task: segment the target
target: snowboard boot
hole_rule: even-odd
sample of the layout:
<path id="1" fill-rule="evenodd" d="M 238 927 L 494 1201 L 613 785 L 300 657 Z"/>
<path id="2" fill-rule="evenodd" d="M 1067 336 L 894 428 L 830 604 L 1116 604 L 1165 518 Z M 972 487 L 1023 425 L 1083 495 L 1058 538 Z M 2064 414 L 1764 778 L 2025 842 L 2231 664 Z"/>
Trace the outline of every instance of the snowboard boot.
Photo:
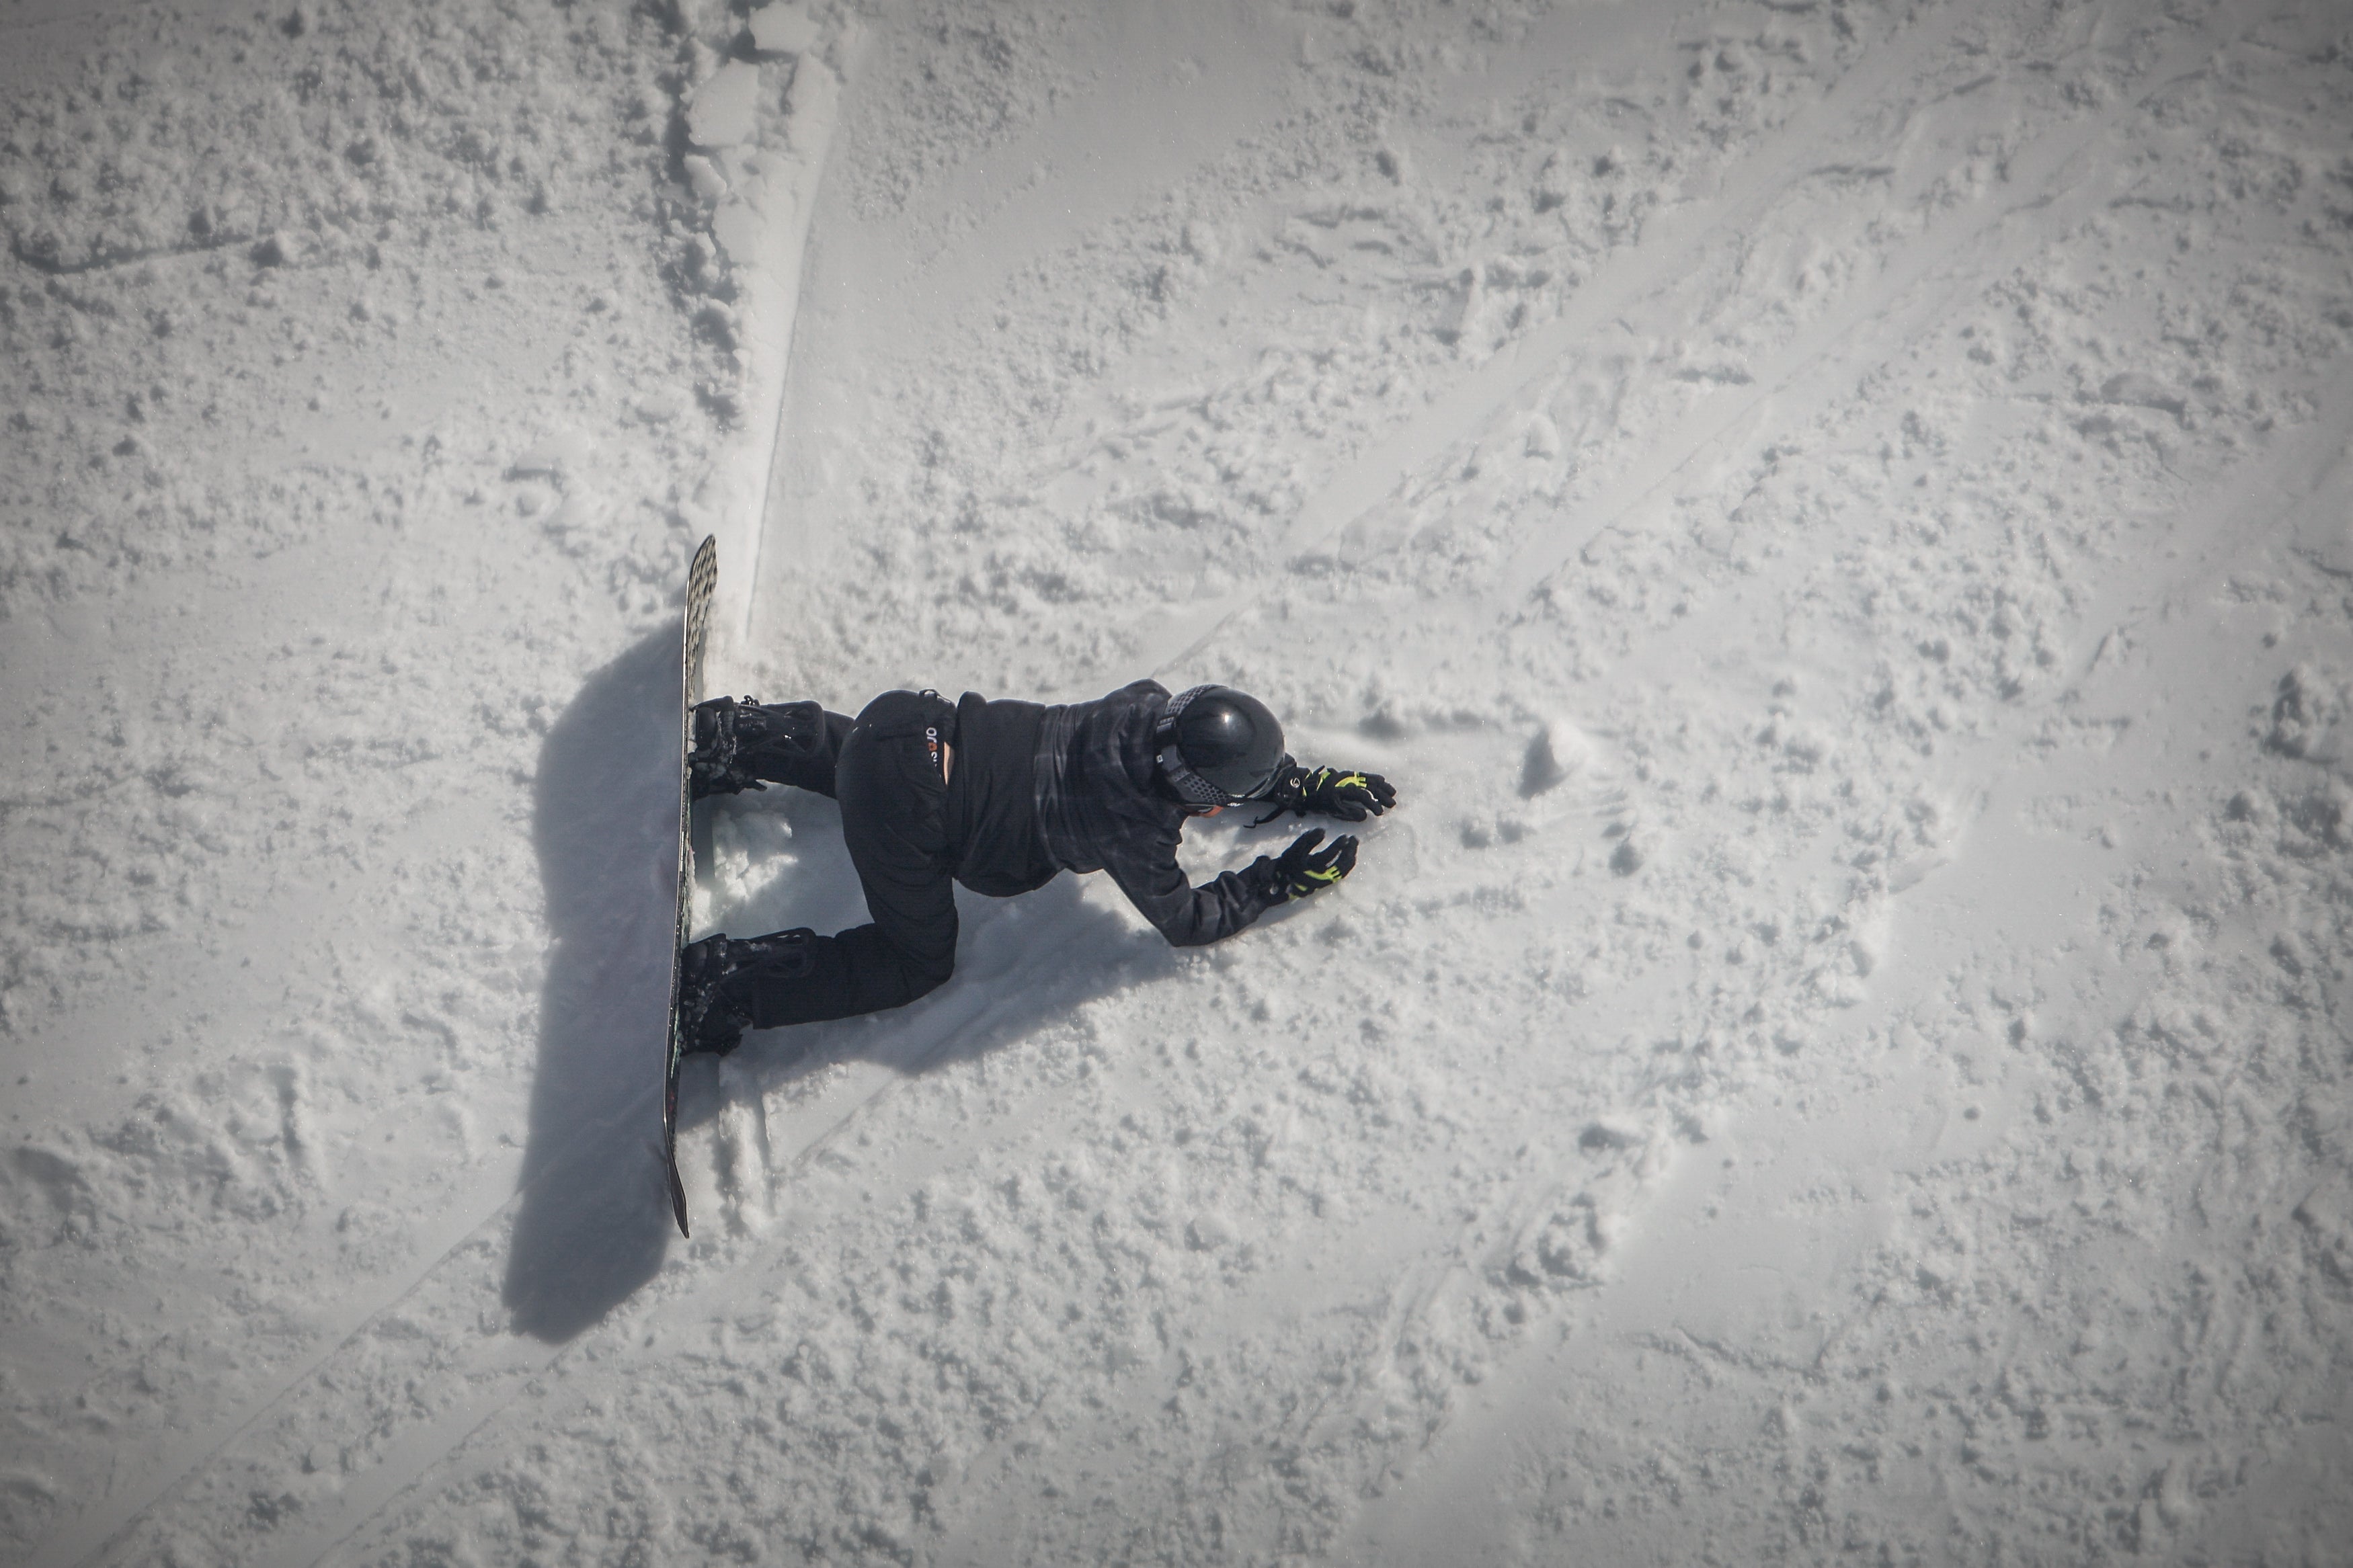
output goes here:
<path id="1" fill-rule="evenodd" d="M 811 700 L 765 706 L 747 697 L 740 700 L 723 696 L 697 705 L 693 711 L 692 745 L 689 757 L 693 798 L 765 788 L 763 780 L 788 781 L 796 764 L 817 756 L 826 741 L 825 716 L 820 703 Z"/>
<path id="2" fill-rule="evenodd" d="M 723 1055 L 734 1048 L 745 1029 L 754 1026 L 753 990 L 759 981 L 800 979 L 810 972 L 813 961 L 810 945 L 815 931 L 804 927 L 739 942 L 718 932 L 682 949 L 680 1004 L 681 1051 L 710 1052 Z"/>

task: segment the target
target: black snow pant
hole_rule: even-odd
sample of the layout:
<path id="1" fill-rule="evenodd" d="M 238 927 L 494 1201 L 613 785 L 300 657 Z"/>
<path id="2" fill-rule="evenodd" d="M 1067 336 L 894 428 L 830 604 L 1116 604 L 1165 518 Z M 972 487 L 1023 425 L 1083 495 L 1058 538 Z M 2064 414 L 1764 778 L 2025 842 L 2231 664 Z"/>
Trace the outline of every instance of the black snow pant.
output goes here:
<path id="1" fill-rule="evenodd" d="M 761 778 L 812 790 L 840 802 L 844 839 L 864 890 L 871 923 L 810 941 L 811 967 L 805 976 L 755 979 L 751 997 L 754 1026 L 764 1028 L 860 1015 L 904 1005 L 939 986 L 953 972 L 957 925 L 947 831 L 946 788 L 939 746 L 954 742 L 957 710 L 936 693 L 887 692 L 871 701 L 855 720 L 827 711 L 821 744 L 807 756 L 767 766 Z"/>

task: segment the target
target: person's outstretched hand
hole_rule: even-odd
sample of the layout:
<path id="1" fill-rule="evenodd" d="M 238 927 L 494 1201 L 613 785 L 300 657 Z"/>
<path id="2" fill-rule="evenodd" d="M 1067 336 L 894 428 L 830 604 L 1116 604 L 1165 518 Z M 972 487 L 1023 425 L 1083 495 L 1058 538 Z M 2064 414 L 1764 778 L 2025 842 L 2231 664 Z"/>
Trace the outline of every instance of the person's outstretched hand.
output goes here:
<path id="1" fill-rule="evenodd" d="M 1300 815 L 1320 815 L 1353 823 L 1384 813 L 1396 803 L 1396 790 L 1383 776 L 1374 773 L 1322 767 L 1311 770 L 1295 764 L 1285 772 L 1263 798 L 1276 809 L 1266 820 L 1286 809 Z"/>
<path id="2" fill-rule="evenodd" d="M 1331 887 L 1345 878 L 1354 869 L 1358 842 L 1353 836 L 1342 835 L 1319 850 L 1324 831 L 1316 827 L 1298 837 L 1279 858 L 1261 857 L 1248 869 L 1277 902 L 1304 898 Z"/>

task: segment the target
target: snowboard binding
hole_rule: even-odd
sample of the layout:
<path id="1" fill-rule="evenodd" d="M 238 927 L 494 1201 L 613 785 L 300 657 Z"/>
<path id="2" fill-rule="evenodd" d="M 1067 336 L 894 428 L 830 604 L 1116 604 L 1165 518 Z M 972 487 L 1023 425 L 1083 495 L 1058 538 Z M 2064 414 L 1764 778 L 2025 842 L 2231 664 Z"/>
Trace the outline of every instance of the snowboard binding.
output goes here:
<path id="1" fill-rule="evenodd" d="M 765 789 L 764 781 L 787 781 L 792 764 L 815 756 L 824 742 L 825 718 L 820 703 L 811 700 L 764 706 L 748 696 L 740 700 L 723 696 L 697 704 L 693 710 L 692 744 L 688 760 L 693 798 Z"/>
<path id="2" fill-rule="evenodd" d="M 754 1026 L 754 989 L 759 982 L 799 979 L 813 969 L 812 929 L 800 928 L 747 940 L 733 940 L 720 932 L 685 946 L 681 954 L 680 1036 L 681 1051 L 725 1054 L 734 1049 L 745 1029 Z"/>

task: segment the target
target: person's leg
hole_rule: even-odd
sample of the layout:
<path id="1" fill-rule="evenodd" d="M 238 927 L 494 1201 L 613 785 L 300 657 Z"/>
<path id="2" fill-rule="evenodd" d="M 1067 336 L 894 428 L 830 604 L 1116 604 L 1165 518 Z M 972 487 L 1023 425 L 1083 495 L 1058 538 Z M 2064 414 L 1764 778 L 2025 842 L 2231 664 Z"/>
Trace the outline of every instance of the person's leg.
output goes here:
<path id="1" fill-rule="evenodd" d="M 754 986 L 754 1023 L 764 1027 L 860 1015 L 905 1005 L 940 985 L 953 972 L 957 923 L 944 826 L 945 788 L 924 732 L 953 725 L 954 708 L 936 697 L 893 691 L 877 699 L 863 710 L 840 748 L 837 771 L 844 837 L 865 893 L 871 923 L 809 942 L 809 973 Z"/>
<path id="2" fill-rule="evenodd" d="M 957 922 L 944 821 L 945 790 L 927 730 L 944 737 L 953 729 L 954 708 L 935 696 L 893 691 L 871 703 L 839 743 L 835 769 L 848 847 L 864 889 L 871 921 L 829 937 L 797 930 L 743 942 L 714 937 L 692 948 L 691 973 L 708 978 L 690 998 L 697 1016 L 714 1020 L 695 1048 L 731 1049 L 730 1027 L 771 1027 L 860 1015 L 902 1005 L 939 986 L 953 971 Z"/>
<path id="3" fill-rule="evenodd" d="M 763 787 L 763 783 L 784 783 L 833 797 L 839 752 L 854 722 L 849 717 L 825 710 L 815 700 L 764 705 L 751 700 L 722 697 L 699 704 L 694 712 L 693 746 L 690 760 L 694 798 Z"/>
<path id="4" fill-rule="evenodd" d="M 812 931 L 803 928 L 739 942 L 720 932 L 690 944 L 681 952 L 680 999 L 681 1047 L 685 1052 L 729 1053 L 739 1044 L 744 1029 L 754 1026 L 753 994 L 756 985 L 778 983 L 807 974 L 810 968 L 810 943 L 818 939 Z"/>

